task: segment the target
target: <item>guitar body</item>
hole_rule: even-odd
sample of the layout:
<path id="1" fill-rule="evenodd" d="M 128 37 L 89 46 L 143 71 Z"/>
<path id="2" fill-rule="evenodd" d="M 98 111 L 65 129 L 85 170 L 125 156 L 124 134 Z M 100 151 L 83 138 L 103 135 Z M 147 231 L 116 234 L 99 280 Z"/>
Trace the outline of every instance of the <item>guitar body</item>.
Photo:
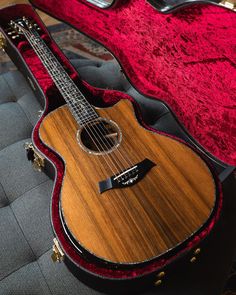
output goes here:
<path id="1" fill-rule="evenodd" d="M 43 142 L 61 156 L 65 164 L 65 170 L 63 184 L 61 188 L 60 207 L 61 221 L 68 237 L 78 249 L 78 253 L 82 253 L 89 259 L 95 259 L 102 263 L 124 266 L 141 264 L 162 256 L 183 243 L 201 228 L 209 219 L 216 203 L 217 189 L 212 174 L 203 160 L 186 145 L 166 136 L 156 134 L 141 127 L 135 118 L 131 103 L 125 99 L 112 107 L 98 110 L 100 117 L 110 119 L 117 124 L 122 135 L 119 146 L 105 156 L 91 153 L 82 148 L 78 140 L 78 126 L 66 104 L 48 114 L 41 123 L 39 130 L 40 137 Z M 147 158 L 155 164 L 140 181 L 130 186 L 119 188 L 114 188 L 101 192 L 99 190 L 99 182 L 110 177 L 112 173 L 104 157 L 110 157 L 121 164 L 125 159 L 137 164 Z"/>

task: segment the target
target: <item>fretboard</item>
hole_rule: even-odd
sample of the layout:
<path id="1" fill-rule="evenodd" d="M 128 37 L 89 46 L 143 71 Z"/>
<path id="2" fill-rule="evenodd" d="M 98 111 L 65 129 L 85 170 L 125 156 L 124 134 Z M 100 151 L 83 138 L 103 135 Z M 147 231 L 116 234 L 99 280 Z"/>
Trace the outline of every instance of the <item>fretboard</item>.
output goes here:
<path id="1" fill-rule="evenodd" d="M 70 110 L 78 124 L 82 126 L 89 122 L 90 122 L 99 117 L 94 109 L 67 73 L 63 67 L 46 44 L 40 37 L 36 31 L 25 33 L 25 35 L 28 40 L 48 72 L 58 89 L 68 105 Z"/>

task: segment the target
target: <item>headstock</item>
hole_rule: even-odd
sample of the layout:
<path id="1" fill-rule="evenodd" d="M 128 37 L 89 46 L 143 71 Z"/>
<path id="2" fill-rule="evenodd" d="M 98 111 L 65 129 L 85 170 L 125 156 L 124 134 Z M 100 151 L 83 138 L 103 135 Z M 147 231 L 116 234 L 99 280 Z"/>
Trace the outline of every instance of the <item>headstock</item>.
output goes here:
<path id="1" fill-rule="evenodd" d="M 24 15 L 23 17 L 15 20 L 11 20 L 9 24 L 9 26 L 7 30 L 7 34 L 13 39 L 19 38 L 21 34 L 22 35 L 26 35 L 27 33 L 31 33 L 32 30 L 41 30 L 37 23 L 33 22 L 34 21 L 27 19 Z"/>

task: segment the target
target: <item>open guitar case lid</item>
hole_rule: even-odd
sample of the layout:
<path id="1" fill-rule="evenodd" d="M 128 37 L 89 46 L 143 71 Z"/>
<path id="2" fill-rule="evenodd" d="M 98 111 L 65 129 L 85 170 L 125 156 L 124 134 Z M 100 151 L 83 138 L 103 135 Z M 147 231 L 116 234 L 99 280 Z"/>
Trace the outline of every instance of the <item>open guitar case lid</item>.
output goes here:
<path id="1" fill-rule="evenodd" d="M 66 259 L 67 266 L 77 275 L 88 283 L 93 279 L 93 286 L 108 289 L 112 286 L 129 286 L 140 290 L 145 286 L 151 286 L 158 282 L 158 277 L 164 270 L 167 275 L 164 279 L 168 284 L 158 285 L 160 294 L 173 294 L 170 290 L 183 290 L 182 286 L 186 284 L 186 294 L 215 294 L 222 288 L 230 267 L 236 243 L 236 221 L 234 217 L 236 207 L 234 169 L 236 165 L 236 69 L 236 15 L 233 7 L 226 8 L 213 5 L 199 4 L 180 9 L 170 14 L 164 14 L 159 11 L 173 10 L 183 5 L 172 3 L 170 9 L 166 8 L 171 3 L 163 4 L 165 9 L 161 8 L 153 1 L 149 3 L 143 0 L 127 1 L 122 0 L 103 8 L 97 6 L 84 0 L 64 0 L 56 3 L 52 1 L 31 0 L 33 6 L 66 23 L 105 46 L 116 58 L 130 83 L 127 93 L 113 90 L 95 88 L 78 78 L 78 74 L 63 55 L 42 24 L 40 25 L 44 32 L 43 37 L 49 44 L 54 53 L 66 67 L 71 76 L 84 90 L 89 96 L 107 104 L 112 104 L 121 99 L 130 99 L 134 104 L 136 113 L 142 125 L 149 129 L 178 138 L 191 146 L 196 152 L 200 152 L 213 168 L 221 189 L 217 209 L 209 223 L 200 232 L 173 255 L 140 269 L 129 271 L 105 269 L 77 257 L 72 247 L 65 243 L 62 247 L 73 259 Z M 46 97 L 46 108 L 54 102 L 55 107 L 61 103 L 52 81 L 33 51 L 23 40 L 8 47 L 7 52 L 27 77 L 31 77 L 37 94 Z M 18 4 L 0 10 L 2 31 L 5 35 L 6 24 L 12 19 L 24 16 L 29 17 L 40 24 L 40 20 L 32 7 L 27 4 Z M 53 194 L 52 203 L 58 198 L 64 170 L 63 162 L 41 143 L 37 133 L 43 116 L 34 129 L 33 141 L 53 162 L 58 171 Z M 59 210 L 55 206 L 52 214 L 53 224 L 57 226 L 56 235 L 60 234 Z M 191 264 L 192 258 L 197 256 L 195 251 L 199 248 L 203 249 L 197 258 L 198 264 Z M 198 286 L 196 293 L 192 290 L 192 286 Z M 59 240 L 64 241 L 62 235 Z"/>

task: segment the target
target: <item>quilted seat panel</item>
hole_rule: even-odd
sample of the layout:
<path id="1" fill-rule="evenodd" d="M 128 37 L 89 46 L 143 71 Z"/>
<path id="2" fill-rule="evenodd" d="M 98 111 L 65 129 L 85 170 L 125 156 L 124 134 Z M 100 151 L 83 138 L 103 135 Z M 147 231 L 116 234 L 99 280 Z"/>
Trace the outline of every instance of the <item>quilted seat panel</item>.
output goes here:
<path id="1" fill-rule="evenodd" d="M 3 295 L 50 295 L 52 294 L 46 283 L 45 279 L 37 262 L 33 262 L 25 265 L 21 268 L 11 274 L 3 280 L 0 284 L 0 294 Z"/>
<path id="2" fill-rule="evenodd" d="M 31 140 L 27 137 L 26 139 L 18 141 L 15 143 L 0 151 L 0 167 L 3 167 L 0 170 L 0 181 L 10 203 L 26 192 L 31 189 L 48 179 L 46 175 L 37 171 L 33 170 L 31 163 L 26 160 L 26 153 L 24 147 L 24 143 Z"/>
<path id="3" fill-rule="evenodd" d="M 8 102 L 10 103 L 5 103 L 0 105 L 0 138 L 4 138 L 0 142 L 0 150 L 11 144 L 12 144 L 22 139 L 26 139 L 26 138 L 30 137 L 32 129 L 32 125 L 26 117 L 24 112 L 20 106 L 17 103 L 13 102 Z"/>
<path id="4" fill-rule="evenodd" d="M 34 188 L 28 191 L 12 203 L 11 207 L 15 215 L 21 229 L 24 233 L 24 236 L 31 248 L 34 254 L 36 259 L 37 259 L 52 246 L 53 235 L 51 226 L 50 221 L 50 217 L 49 206 L 53 184 L 52 180 L 47 180 Z"/>
<path id="5" fill-rule="evenodd" d="M 1 238 L 0 247 L 0 280 L 7 276 L 12 272 L 17 270 L 28 263 L 32 262 L 34 259 L 34 255 L 27 242 L 14 214 L 9 206 L 0 209 L 0 234 Z"/>

